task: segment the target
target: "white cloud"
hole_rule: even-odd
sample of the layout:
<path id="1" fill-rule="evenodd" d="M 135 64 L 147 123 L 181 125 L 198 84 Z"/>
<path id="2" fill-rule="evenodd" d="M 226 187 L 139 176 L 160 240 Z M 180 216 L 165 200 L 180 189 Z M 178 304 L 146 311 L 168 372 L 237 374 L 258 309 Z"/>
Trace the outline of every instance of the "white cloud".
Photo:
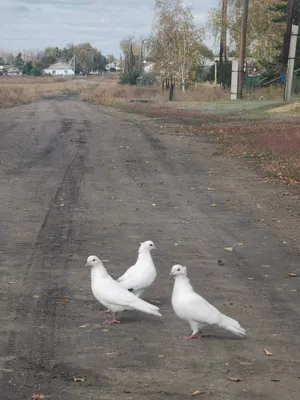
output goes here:
<path id="1" fill-rule="evenodd" d="M 151 31 L 154 5 L 154 0 L 116 0 L 112 2 L 100 0 L 0 0 L 0 48 L 15 51 L 32 48 L 38 48 L 42 49 L 48 46 L 56 46 L 61 47 L 69 43 L 78 43 L 87 41 L 99 49 L 105 54 L 112 53 L 119 55 L 119 41 L 126 36 L 148 36 Z M 200 27 L 205 25 L 209 9 L 218 3 L 214 0 L 210 4 L 207 0 L 190 1 L 195 19 L 195 24 Z"/>

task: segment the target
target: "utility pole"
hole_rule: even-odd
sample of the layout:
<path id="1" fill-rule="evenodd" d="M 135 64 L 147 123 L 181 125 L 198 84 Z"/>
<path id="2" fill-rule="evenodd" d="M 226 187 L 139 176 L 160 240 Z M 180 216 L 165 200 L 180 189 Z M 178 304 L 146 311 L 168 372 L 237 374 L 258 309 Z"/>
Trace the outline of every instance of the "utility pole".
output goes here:
<path id="1" fill-rule="evenodd" d="M 221 28 L 220 45 L 220 49 L 219 62 L 222 63 L 223 59 L 223 55 L 226 62 L 227 57 L 227 50 L 226 52 L 227 44 L 227 14 L 228 4 L 228 0 L 222 0 L 222 7 L 221 24 Z"/>
<path id="2" fill-rule="evenodd" d="M 294 5 L 294 0 L 288 0 L 287 6 L 286 23 L 286 30 L 284 35 L 283 48 L 283 69 L 284 73 L 287 66 L 289 52 L 291 36 L 292 26 L 293 13 Z"/>
<path id="3" fill-rule="evenodd" d="M 293 78 L 294 68 L 294 63 L 296 51 L 297 41 L 298 32 L 299 28 L 297 25 L 292 25 L 291 29 L 290 44 L 288 58 L 288 60 L 286 78 L 285 93 L 284 100 L 286 101 L 290 101 L 291 95 Z"/>
<path id="4" fill-rule="evenodd" d="M 242 97 L 243 88 L 244 68 L 245 61 L 246 45 L 247 28 L 248 18 L 248 14 L 249 0 L 244 0 L 243 12 L 242 15 L 241 36 L 240 43 L 239 64 L 238 88 L 238 98 L 241 99 Z"/>

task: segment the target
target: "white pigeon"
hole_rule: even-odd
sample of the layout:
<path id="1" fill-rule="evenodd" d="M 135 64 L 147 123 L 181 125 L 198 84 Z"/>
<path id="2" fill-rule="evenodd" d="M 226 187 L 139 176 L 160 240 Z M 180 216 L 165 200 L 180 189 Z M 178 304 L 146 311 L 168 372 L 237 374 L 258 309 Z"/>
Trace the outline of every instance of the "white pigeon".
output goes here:
<path id="1" fill-rule="evenodd" d="M 138 252 L 138 257 L 136 263 L 127 270 L 122 276 L 117 279 L 121 286 L 128 290 L 132 292 L 135 296 L 140 297 L 143 292 L 149 287 L 153 284 L 157 276 L 157 272 L 153 261 L 150 253 L 152 249 L 157 249 L 152 241 L 148 240 L 149 241 L 141 242 Z"/>
<path id="2" fill-rule="evenodd" d="M 175 279 L 172 296 L 172 304 L 174 311 L 179 318 L 188 321 L 192 330 L 192 335 L 182 337 L 182 339 L 194 339 L 202 337 L 201 329 L 207 325 L 216 325 L 223 329 L 231 332 L 239 336 L 244 336 L 246 332 L 237 321 L 223 314 L 199 295 L 195 293 L 188 277 L 186 267 L 178 264 L 172 267 L 170 274 Z"/>
<path id="3" fill-rule="evenodd" d="M 91 286 L 93 294 L 97 300 L 109 310 L 112 314 L 112 320 L 105 321 L 104 324 L 120 323 L 120 321 L 116 320 L 116 313 L 125 310 L 136 310 L 161 317 L 161 314 L 158 312 L 159 308 L 143 300 L 138 298 L 132 293 L 124 288 L 109 275 L 101 260 L 95 256 L 89 256 L 87 259 L 86 266 L 91 266 Z"/>

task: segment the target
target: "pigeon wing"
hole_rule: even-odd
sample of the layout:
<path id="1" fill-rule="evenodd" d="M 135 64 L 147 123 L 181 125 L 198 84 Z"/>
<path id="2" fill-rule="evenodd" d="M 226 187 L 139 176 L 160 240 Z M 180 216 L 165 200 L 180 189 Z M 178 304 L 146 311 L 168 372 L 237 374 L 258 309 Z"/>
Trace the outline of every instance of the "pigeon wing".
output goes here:
<path id="1" fill-rule="evenodd" d="M 129 290 L 131 289 L 135 290 L 144 289 L 145 286 L 143 276 L 144 274 L 140 270 L 135 268 L 135 265 L 131 267 L 120 277 L 116 280 L 121 284 L 121 286 Z"/>
<path id="2" fill-rule="evenodd" d="M 199 295 L 193 291 L 193 292 L 187 295 L 184 300 L 186 317 L 188 320 L 192 320 L 201 323 L 210 324 L 212 325 L 217 324 L 220 322 L 222 314 L 212 305 Z"/>
<path id="3" fill-rule="evenodd" d="M 143 301 L 137 298 L 135 295 L 124 288 L 116 281 L 110 277 L 110 279 L 106 279 L 101 285 L 97 284 L 93 286 L 93 290 L 97 296 L 98 295 L 100 299 L 109 304 L 114 305 L 136 308 L 136 304 L 137 300 Z M 159 308 L 149 303 L 144 302 L 154 310 L 159 310 Z"/>

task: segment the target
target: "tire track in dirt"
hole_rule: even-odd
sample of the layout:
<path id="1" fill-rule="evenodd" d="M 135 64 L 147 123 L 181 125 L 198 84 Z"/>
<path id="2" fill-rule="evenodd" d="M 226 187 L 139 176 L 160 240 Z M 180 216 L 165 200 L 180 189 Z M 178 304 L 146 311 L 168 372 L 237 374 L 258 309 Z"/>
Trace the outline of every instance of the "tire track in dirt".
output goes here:
<path id="1" fill-rule="evenodd" d="M 50 392 L 51 380 L 51 360 L 53 356 L 55 344 L 55 333 L 58 326 L 64 323 L 64 311 L 65 303 L 56 301 L 65 297 L 67 289 L 66 285 L 70 259 L 69 248 L 71 237 L 73 211 L 78 199 L 80 183 L 85 173 L 85 160 L 87 155 L 86 140 L 82 141 L 83 133 L 89 130 L 88 123 L 84 123 L 82 129 L 77 130 L 78 140 L 77 151 L 73 160 L 69 165 L 61 182 L 52 200 L 35 242 L 30 259 L 27 265 L 23 281 L 23 287 L 26 291 L 18 303 L 15 321 L 22 319 L 29 319 L 27 332 L 22 336 L 15 330 L 10 336 L 8 344 L 8 354 L 18 354 L 19 360 L 23 366 L 23 387 L 13 388 L 8 385 L 5 393 L 11 393 L 12 397 L 6 398 L 27 398 L 26 393 L 29 397 L 35 392 Z M 61 134 L 71 129 L 71 120 L 63 119 L 61 123 L 61 132 L 55 137 L 56 141 Z M 14 397 L 19 394 L 22 397 Z"/>

